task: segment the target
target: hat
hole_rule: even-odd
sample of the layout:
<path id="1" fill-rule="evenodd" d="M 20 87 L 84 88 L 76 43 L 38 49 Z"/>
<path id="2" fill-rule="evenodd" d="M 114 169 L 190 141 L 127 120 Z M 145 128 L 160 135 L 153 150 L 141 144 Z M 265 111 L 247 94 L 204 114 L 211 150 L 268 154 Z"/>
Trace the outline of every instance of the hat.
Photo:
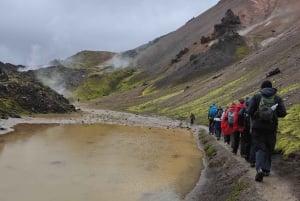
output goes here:
<path id="1" fill-rule="evenodd" d="M 261 89 L 266 88 L 272 88 L 272 82 L 268 80 L 267 80 L 263 81 L 263 83 L 261 85 Z"/>

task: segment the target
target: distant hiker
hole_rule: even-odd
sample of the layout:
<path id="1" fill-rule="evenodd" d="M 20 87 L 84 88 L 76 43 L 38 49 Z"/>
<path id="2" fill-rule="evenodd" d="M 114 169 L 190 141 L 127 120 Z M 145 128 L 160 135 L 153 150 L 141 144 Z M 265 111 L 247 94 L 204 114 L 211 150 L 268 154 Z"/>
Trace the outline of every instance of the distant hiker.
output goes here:
<path id="1" fill-rule="evenodd" d="M 233 125 L 233 134 L 231 135 L 232 137 L 232 152 L 233 154 L 237 154 L 237 151 L 239 147 L 240 141 L 240 136 L 242 135 L 244 127 L 243 125 L 239 125 L 242 123 L 239 123 L 239 118 L 242 118 L 242 116 L 239 116 L 239 112 L 244 108 L 245 108 L 245 102 L 243 98 L 239 99 L 239 103 L 237 104 L 236 105 L 233 110 L 234 110 Z"/>
<path id="2" fill-rule="evenodd" d="M 219 140 L 221 136 L 221 118 L 223 113 L 223 109 L 220 107 L 219 107 L 216 114 L 214 118 L 214 124 L 213 122 L 214 127 L 214 130 L 217 140 Z"/>
<path id="3" fill-rule="evenodd" d="M 228 115 L 229 111 L 235 107 L 235 105 L 233 102 L 225 111 L 223 116 L 222 114 L 221 125 L 221 130 L 224 136 L 224 141 L 226 144 L 230 144 L 230 137 L 233 132 L 233 126 L 231 126 L 228 122 Z"/>
<path id="4" fill-rule="evenodd" d="M 218 108 L 215 104 L 211 104 L 213 105 L 210 105 L 208 112 L 209 130 L 209 134 L 214 134 L 213 125 L 214 118 L 216 114 Z"/>
<path id="5" fill-rule="evenodd" d="M 256 169 L 257 173 L 254 179 L 259 182 L 263 181 L 263 177 L 270 175 L 271 165 L 271 156 L 275 146 L 276 142 L 276 134 L 278 127 L 278 117 L 285 117 L 287 113 L 285 106 L 282 99 L 277 94 L 277 89 L 272 87 L 272 81 L 266 80 L 261 84 L 261 88 L 260 92 L 254 95 L 249 104 L 249 113 L 252 119 L 252 139 L 255 147 L 256 155 Z"/>
<path id="6" fill-rule="evenodd" d="M 195 120 L 195 116 L 192 112 L 190 115 L 190 124 L 193 125 Z"/>

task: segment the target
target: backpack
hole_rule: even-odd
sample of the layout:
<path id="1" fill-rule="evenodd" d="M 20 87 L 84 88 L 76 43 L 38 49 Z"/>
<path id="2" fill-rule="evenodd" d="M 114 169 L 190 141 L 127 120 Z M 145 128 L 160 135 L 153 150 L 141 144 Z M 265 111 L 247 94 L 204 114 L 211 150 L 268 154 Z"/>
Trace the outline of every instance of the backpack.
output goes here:
<path id="1" fill-rule="evenodd" d="M 275 105 L 275 95 L 274 95 L 270 97 L 266 97 L 262 95 L 261 94 L 261 98 L 259 104 L 257 113 L 258 115 L 258 119 L 262 121 L 272 121 L 274 119 L 275 113 L 271 108 L 271 107 Z"/>
<path id="2" fill-rule="evenodd" d="M 246 108 L 241 108 L 238 113 L 238 120 L 237 121 L 238 125 L 243 126 L 244 126 L 245 122 L 246 110 Z"/>
<path id="3" fill-rule="evenodd" d="M 210 118 L 214 118 L 217 112 L 217 108 L 218 110 L 217 106 L 213 105 L 212 105 L 209 110 L 209 116 Z"/>
<path id="4" fill-rule="evenodd" d="M 227 121 L 230 126 L 233 126 L 234 122 L 234 110 L 233 109 L 229 109 L 228 114 L 228 116 Z"/>
<path id="5" fill-rule="evenodd" d="M 216 114 L 215 117 L 216 118 L 221 118 L 223 113 L 223 110 L 222 109 L 218 109 Z"/>

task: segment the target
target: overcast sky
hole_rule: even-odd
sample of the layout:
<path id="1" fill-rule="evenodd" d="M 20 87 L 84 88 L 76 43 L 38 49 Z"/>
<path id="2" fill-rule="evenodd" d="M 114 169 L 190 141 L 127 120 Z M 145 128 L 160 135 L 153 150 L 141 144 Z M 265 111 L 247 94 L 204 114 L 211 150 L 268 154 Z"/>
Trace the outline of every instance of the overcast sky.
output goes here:
<path id="1" fill-rule="evenodd" d="M 150 0 L 43 0 L 0 0 L 0 61 L 16 64 L 30 65 L 45 64 L 54 59 L 64 59 L 82 50 L 90 50 L 119 52 L 131 49 L 148 42 L 154 39 L 177 29 L 193 17 L 197 16 L 217 3 L 220 0 L 162 0 L 158 1 Z"/>

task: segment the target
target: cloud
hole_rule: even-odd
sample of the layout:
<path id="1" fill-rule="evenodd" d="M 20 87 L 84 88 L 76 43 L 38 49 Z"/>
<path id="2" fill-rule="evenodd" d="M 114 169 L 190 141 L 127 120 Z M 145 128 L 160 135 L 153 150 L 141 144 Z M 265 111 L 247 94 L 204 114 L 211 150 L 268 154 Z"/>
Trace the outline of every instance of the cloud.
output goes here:
<path id="1" fill-rule="evenodd" d="M 83 50 L 98 50 L 118 52 L 134 48 L 167 33 L 173 31 L 181 26 L 192 17 L 197 16 L 213 5 L 217 3 L 217 0 L 208 1 L 204 3 L 196 0 L 183 1 L 181 0 L 164 0 L 160 3 L 149 0 L 129 0 L 125 1 L 117 0 L 89 0 L 85 1 L 73 0 L 0 0 L 0 12 L 3 17 L 0 18 L 0 61 L 18 64 L 32 65 L 45 64 L 54 59 L 63 59 Z"/>

